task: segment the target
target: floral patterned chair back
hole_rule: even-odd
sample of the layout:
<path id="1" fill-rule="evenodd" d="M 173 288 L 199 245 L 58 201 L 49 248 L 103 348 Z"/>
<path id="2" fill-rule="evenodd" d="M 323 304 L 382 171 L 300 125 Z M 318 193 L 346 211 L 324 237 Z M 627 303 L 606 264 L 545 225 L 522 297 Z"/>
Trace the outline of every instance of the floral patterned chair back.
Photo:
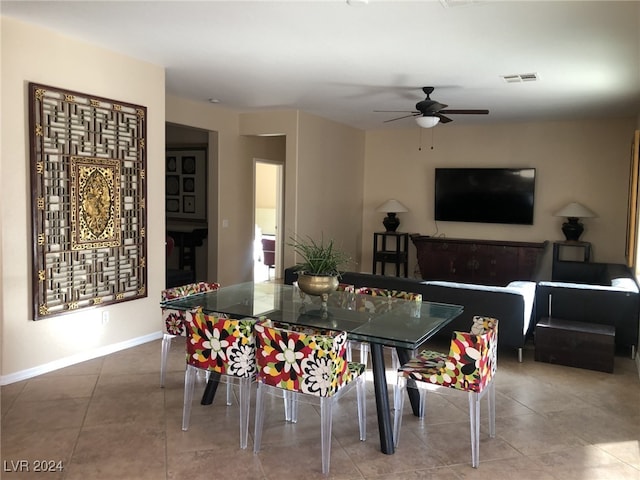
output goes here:
<path id="1" fill-rule="evenodd" d="M 252 318 L 238 319 L 231 319 L 204 314 L 201 309 L 189 313 L 185 322 L 186 334 L 186 366 L 182 430 L 188 431 L 195 379 L 198 370 L 203 370 L 215 374 L 218 381 L 223 381 L 229 384 L 238 383 L 240 398 L 240 445 L 243 449 L 247 447 L 248 432 L 250 388 L 256 373 L 256 345 L 254 331 L 256 320 Z"/>
<path id="2" fill-rule="evenodd" d="M 254 329 L 256 320 L 252 318 L 247 318 L 238 320 L 204 314 L 200 308 L 194 312 L 190 312 L 185 323 L 187 334 L 186 348 L 188 365 L 222 375 L 230 375 L 243 378 L 253 378 L 256 373 L 256 346 Z"/>
<path id="3" fill-rule="evenodd" d="M 361 287 L 356 289 L 356 300 L 357 310 L 375 312 L 380 311 L 380 309 L 387 310 L 392 302 L 397 299 L 413 301 L 417 304 L 422 303 L 422 295 L 418 293 L 369 287 Z M 377 298 L 369 298 L 371 297 L 379 297 Z"/>
<path id="4" fill-rule="evenodd" d="M 424 416 L 424 409 L 426 401 L 426 389 L 420 388 L 426 384 L 442 386 L 468 392 L 470 412 L 472 457 L 472 466 L 477 468 L 479 464 L 480 399 L 488 392 L 489 416 L 489 437 L 495 437 L 495 385 L 493 381 L 497 370 L 498 320 L 490 317 L 474 316 L 471 332 L 453 331 L 448 354 L 425 350 L 400 367 L 398 374 L 395 405 L 396 412 L 394 428 L 394 438 L 397 446 L 399 437 L 404 399 L 403 393 L 407 385 L 407 380 L 413 380 L 420 390 L 421 401 L 420 416 Z"/>
<path id="5" fill-rule="evenodd" d="M 166 365 L 172 339 L 176 336 L 185 336 L 186 332 L 185 328 L 186 312 L 167 308 L 162 308 L 163 330 L 163 337 L 161 355 L 161 387 L 164 387 L 166 375 Z M 216 290 L 220 288 L 220 283 L 199 282 L 166 289 L 161 292 L 161 301 L 173 300 Z"/>
<path id="6" fill-rule="evenodd" d="M 321 414 L 322 471 L 326 474 L 329 472 L 332 417 L 332 406 L 352 384 L 357 386 L 358 412 L 360 439 L 364 441 L 366 437 L 366 403 L 365 398 L 364 365 L 348 362 L 346 358 L 347 332 L 327 331 L 323 334 L 308 334 L 286 329 L 281 325 L 267 320 L 258 322 L 255 327 L 257 348 L 256 356 L 258 389 L 256 399 L 256 413 L 254 443 L 254 452 L 259 453 L 264 419 L 264 393 L 270 389 L 279 392 L 285 399 L 285 403 L 294 396 L 293 405 L 295 410 L 298 396 L 302 394 L 319 401 Z M 298 415 L 286 418 L 295 422 Z"/>
<path id="7" fill-rule="evenodd" d="M 422 295 L 418 293 L 409 292 L 370 287 L 358 287 L 355 292 L 355 307 L 357 311 L 374 313 L 389 310 L 393 302 L 398 299 L 411 301 L 415 302 L 412 308 L 411 315 L 418 316 L 420 312 L 420 306 L 422 302 Z M 360 351 L 360 361 L 366 366 L 368 362 L 369 347 L 367 342 L 360 342 L 357 344 L 350 342 L 350 349 L 357 345 Z M 395 348 L 392 348 L 392 366 L 393 370 L 397 370 L 399 363 Z"/>
<path id="8" fill-rule="evenodd" d="M 363 371 L 362 365 L 348 362 L 346 356 L 347 332 L 325 331 L 321 334 L 309 334 L 286 329 L 270 321 L 258 323 L 255 328 L 258 348 L 258 352 L 256 360 L 258 369 L 258 382 L 291 391 L 326 397 L 332 396 L 343 386 L 349 383 Z"/>

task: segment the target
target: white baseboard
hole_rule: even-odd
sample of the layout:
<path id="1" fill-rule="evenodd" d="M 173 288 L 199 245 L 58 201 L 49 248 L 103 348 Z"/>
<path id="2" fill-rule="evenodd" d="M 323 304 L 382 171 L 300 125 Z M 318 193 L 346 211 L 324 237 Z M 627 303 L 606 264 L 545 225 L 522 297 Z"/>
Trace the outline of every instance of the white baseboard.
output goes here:
<path id="1" fill-rule="evenodd" d="M 140 345 L 162 338 L 163 332 L 159 331 L 144 336 L 135 338 L 122 342 L 105 346 L 92 350 L 67 357 L 48 363 L 0 377 L 0 385 L 6 385 L 31 378 L 92 359 L 97 358 L 119 351 Z"/>

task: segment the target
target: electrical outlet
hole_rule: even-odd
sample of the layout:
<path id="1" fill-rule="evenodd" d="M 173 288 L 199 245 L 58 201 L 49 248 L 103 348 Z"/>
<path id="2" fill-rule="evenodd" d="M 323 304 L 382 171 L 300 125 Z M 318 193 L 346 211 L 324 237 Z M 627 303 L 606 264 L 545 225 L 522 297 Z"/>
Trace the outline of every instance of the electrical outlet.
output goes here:
<path id="1" fill-rule="evenodd" d="M 103 313 L 102 311 L 102 325 L 104 325 L 108 324 L 109 320 L 109 313 L 108 311 L 104 311 Z"/>

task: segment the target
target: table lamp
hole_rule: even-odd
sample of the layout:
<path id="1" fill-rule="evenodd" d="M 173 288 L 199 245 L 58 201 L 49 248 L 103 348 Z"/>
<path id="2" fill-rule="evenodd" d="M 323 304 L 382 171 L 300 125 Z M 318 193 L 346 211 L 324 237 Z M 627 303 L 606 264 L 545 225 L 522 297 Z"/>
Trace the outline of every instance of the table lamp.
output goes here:
<path id="1" fill-rule="evenodd" d="M 395 232 L 398 227 L 400 222 L 396 215 L 397 213 L 410 211 L 404 205 L 395 199 L 390 199 L 378 207 L 375 211 L 388 213 L 387 215 L 383 220 L 383 224 L 387 232 Z"/>
<path id="2" fill-rule="evenodd" d="M 567 222 L 563 223 L 562 229 L 567 241 L 578 241 L 580 236 L 583 232 L 584 228 L 583 224 L 579 222 L 579 218 L 590 218 L 598 216 L 595 213 L 580 203 L 572 202 L 567 205 L 555 213 L 554 216 L 565 217 L 567 218 Z"/>

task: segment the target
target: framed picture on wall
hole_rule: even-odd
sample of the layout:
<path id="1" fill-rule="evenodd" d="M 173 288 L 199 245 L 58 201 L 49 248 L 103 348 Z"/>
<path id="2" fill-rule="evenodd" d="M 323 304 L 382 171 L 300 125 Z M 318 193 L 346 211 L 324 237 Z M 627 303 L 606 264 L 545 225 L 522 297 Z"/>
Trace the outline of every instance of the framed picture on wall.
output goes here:
<path id="1" fill-rule="evenodd" d="M 191 195 L 184 195 L 183 198 L 183 211 L 186 213 L 194 213 L 195 211 L 195 196 Z"/>
<path id="2" fill-rule="evenodd" d="M 175 213 L 179 213 L 180 209 L 180 202 L 178 199 L 168 198 L 166 200 L 166 212 Z"/>
<path id="3" fill-rule="evenodd" d="M 186 177 L 184 178 L 183 179 L 183 191 L 186 192 L 195 192 L 195 178 L 193 177 Z"/>
<path id="4" fill-rule="evenodd" d="M 185 148 L 181 149 L 166 149 L 166 188 L 165 192 L 166 200 L 166 218 L 171 219 L 202 221 L 206 221 L 207 215 L 206 209 L 207 199 L 207 153 L 205 148 Z"/>

